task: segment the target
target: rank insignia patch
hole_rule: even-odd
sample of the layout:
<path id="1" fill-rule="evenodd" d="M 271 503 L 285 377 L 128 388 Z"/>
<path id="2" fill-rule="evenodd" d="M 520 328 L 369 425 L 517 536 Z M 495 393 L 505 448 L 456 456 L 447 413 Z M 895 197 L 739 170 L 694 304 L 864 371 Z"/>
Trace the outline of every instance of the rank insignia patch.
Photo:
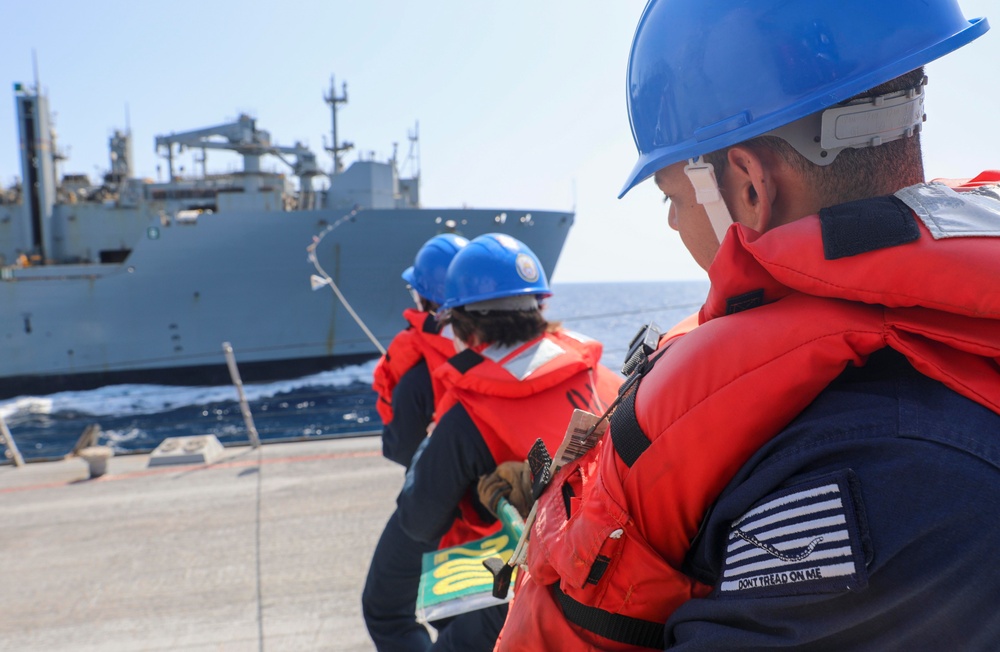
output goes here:
<path id="1" fill-rule="evenodd" d="M 866 555 L 862 544 L 864 523 L 859 521 L 847 473 L 793 487 L 768 496 L 731 525 L 721 580 L 717 586 L 719 596 L 756 594 L 772 596 L 861 590 L 867 586 Z"/>

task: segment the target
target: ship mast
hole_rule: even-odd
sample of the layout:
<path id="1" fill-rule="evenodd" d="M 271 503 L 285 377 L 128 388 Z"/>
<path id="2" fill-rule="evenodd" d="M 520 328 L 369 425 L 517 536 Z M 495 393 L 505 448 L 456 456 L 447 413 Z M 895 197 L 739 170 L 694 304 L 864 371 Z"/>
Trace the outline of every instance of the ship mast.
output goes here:
<path id="1" fill-rule="evenodd" d="M 22 177 L 26 222 L 22 231 L 25 235 L 21 250 L 28 253 L 32 260 L 44 264 L 48 262 L 54 251 L 54 239 L 52 222 L 57 193 L 57 163 L 64 158 L 58 151 L 55 144 L 47 98 L 42 91 L 39 78 L 37 59 L 32 51 L 35 87 L 32 91 L 19 82 L 14 84 L 15 101 L 21 150 Z"/>
<path id="2" fill-rule="evenodd" d="M 341 158 L 341 153 L 349 150 L 353 148 L 353 143 L 347 142 L 340 143 L 338 140 L 337 129 L 337 104 L 347 104 L 347 100 L 346 81 L 342 86 L 342 95 L 338 97 L 335 91 L 334 77 L 331 75 L 330 91 L 329 95 L 325 95 L 324 100 L 331 106 L 332 124 L 332 146 L 324 148 L 333 155 L 334 162 L 331 177 L 340 173 L 344 167 Z"/>

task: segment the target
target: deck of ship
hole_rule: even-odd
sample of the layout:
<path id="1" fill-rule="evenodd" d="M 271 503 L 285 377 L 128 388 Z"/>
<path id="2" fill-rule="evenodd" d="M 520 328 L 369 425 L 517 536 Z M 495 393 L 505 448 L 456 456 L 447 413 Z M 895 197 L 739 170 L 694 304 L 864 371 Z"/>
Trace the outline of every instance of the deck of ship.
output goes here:
<path id="1" fill-rule="evenodd" d="M 90 480 L 87 464 L 81 458 L 0 468 L 0 650 L 60 652 L 181 650 L 186 651 L 373 650 L 360 614 L 360 593 L 372 551 L 404 478 L 402 468 L 381 458 L 378 437 L 227 448 L 222 458 L 208 466 L 148 466 L 147 454 L 112 457 L 106 475 Z"/>

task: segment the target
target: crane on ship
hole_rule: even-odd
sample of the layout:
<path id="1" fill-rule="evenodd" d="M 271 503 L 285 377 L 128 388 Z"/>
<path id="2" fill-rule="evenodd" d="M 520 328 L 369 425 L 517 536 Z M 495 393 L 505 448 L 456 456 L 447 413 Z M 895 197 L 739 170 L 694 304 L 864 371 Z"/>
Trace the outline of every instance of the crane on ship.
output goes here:
<path id="1" fill-rule="evenodd" d="M 327 174 L 318 166 L 315 154 L 307 147 L 298 142 L 291 146 L 282 146 L 272 143 L 269 131 L 257 128 L 255 119 L 246 114 L 241 114 L 236 121 L 219 125 L 156 137 L 155 144 L 157 152 L 166 151 L 160 155 L 167 159 L 170 181 L 176 181 L 174 166 L 175 146 L 179 155 L 186 148 L 202 149 L 202 162 L 208 149 L 235 152 L 243 157 L 244 191 L 251 192 L 258 189 L 261 175 L 261 158 L 266 155 L 272 155 L 283 161 L 300 180 L 301 193 L 306 203 L 310 203 L 313 196 L 312 178 Z M 291 161 L 286 156 L 294 157 Z"/>

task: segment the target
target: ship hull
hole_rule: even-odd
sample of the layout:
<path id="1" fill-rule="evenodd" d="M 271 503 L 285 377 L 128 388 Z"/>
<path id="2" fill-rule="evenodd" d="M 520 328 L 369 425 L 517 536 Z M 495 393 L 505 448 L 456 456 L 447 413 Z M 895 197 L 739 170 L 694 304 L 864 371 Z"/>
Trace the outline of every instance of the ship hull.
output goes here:
<path id="1" fill-rule="evenodd" d="M 306 252 L 318 234 L 324 234 L 316 250 L 316 259 L 384 347 L 405 324 L 400 314 L 411 302 L 400 275 L 421 245 L 432 236 L 450 229 L 469 238 L 488 232 L 507 232 L 533 249 L 551 276 L 574 218 L 572 213 L 475 209 L 367 209 L 345 219 L 345 211 L 275 211 L 207 213 L 189 222 L 150 220 L 122 263 L 8 268 L 0 285 L 0 397 L 89 388 L 118 383 L 143 383 L 197 385 L 230 382 L 222 345 L 231 342 L 242 377 L 247 382 L 292 378 L 372 358 L 379 353 L 328 286 L 312 291 L 309 277 L 317 271 Z"/>
<path id="2" fill-rule="evenodd" d="M 197 366 L 185 366 L 71 374 L 18 376 L 0 379 L 0 398 L 45 395 L 66 391 L 85 391 L 113 385 L 138 384 L 188 386 L 214 386 L 231 384 L 232 380 L 226 363 Z M 239 373 L 243 383 L 265 382 L 312 375 L 347 365 L 362 364 L 376 358 L 378 354 L 374 352 L 366 354 L 269 361 L 244 361 L 239 363 Z"/>

